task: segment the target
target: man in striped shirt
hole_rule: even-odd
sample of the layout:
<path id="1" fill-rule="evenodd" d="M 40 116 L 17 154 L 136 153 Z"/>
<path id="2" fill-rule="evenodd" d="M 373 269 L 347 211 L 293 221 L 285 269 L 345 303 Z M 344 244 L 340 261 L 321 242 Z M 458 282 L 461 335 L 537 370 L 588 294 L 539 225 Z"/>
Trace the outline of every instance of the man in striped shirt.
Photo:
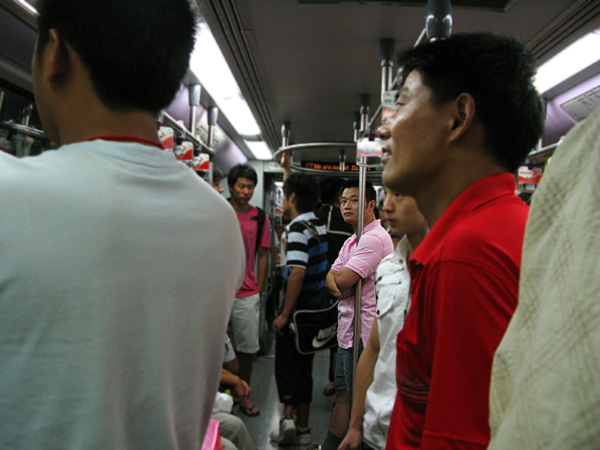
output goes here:
<path id="1" fill-rule="evenodd" d="M 271 440 L 281 444 L 308 445 L 311 441 L 311 434 L 309 426 L 309 412 L 313 388 L 312 370 L 313 354 L 306 355 L 298 353 L 289 324 L 296 307 L 310 309 L 316 306 L 311 303 L 324 288 L 327 271 L 327 246 L 326 229 L 313 212 L 317 204 L 319 191 L 317 184 L 313 177 L 303 174 L 291 174 L 286 178 L 283 188 L 284 195 L 283 202 L 284 215 L 292 220 L 286 228 L 287 240 L 286 249 L 286 268 L 284 290 L 284 301 L 274 322 L 273 329 L 277 333 L 275 363 L 275 374 L 280 401 L 285 404 L 279 430 L 270 434 Z M 293 420 L 295 411 L 297 420 Z"/>
<path id="2" fill-rule="evenodd" d="M 367 344 L 376 310 L 375 287 L 375 273 L 380 260 L 394 251 L 391 237 L 375 217 L 376 193 L 371 183 L 366 180 L 363 233 L 357 243 L 356 232 L 358 228 L 359 202 L 359 179 L 346 180 L 342 187 L 341 210 L 345 221 L 354 227 L 355 234 L 346 240 L 326 279 L 326 286 L 335 297 L 339 298 L 338 335 L 338 351 L 335 380 L 336 402 L 332 415 L 328 434 L 322 448 L 328 450 L 337 450 L 348 430 L 351 405 L 348 392 L 352 392 L 352 378 L 353 350 L 359 351 Z M 360 300 L 360 340 L 359 349 L 353 349 L 353 328 L 356 284 L 362 280 Z"/>

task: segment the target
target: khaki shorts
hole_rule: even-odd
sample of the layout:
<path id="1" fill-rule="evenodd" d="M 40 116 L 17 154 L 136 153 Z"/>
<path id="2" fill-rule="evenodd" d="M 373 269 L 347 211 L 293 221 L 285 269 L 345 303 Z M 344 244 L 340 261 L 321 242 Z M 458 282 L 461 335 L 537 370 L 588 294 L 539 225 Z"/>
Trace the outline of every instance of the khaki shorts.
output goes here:
<path id="1" fill-rule="evenodd" d="M 259 331 L 260 309 L 260 295 L 256 294 L 251 296 L 239 298 L 235 298 L 231 319 L 234 342 L 234 346 L 237 352 L 252 354 L 259 352 Z"/>

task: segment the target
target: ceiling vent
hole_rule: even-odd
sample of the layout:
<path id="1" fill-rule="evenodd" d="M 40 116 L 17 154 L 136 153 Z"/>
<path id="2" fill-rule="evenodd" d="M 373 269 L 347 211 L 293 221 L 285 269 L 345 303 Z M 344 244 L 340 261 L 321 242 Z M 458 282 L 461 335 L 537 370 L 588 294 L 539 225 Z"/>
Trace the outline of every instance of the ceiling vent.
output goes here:
<path id="1" fill-rule="evenodd" d="M 591 114 L 591 112 L 600 107 L 600 85 L 562 104 L 561 107 L 571 115 L 578 122 L 583 120 Z"/>

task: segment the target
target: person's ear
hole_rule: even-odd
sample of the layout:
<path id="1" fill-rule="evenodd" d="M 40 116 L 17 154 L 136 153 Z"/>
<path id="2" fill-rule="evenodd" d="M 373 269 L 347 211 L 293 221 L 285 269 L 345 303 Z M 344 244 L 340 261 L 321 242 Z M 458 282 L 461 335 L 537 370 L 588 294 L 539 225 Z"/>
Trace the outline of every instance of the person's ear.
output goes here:
<path id="1" fill-rule="evenodd" d="M 67 46 L 59 32 L 55 29 L 50 29 L 48 33 L 48 39 L 42 52 L 42 58 L 44 66 L 44 76 L 47 82 L 60 82 L 65 76 L 69 69 L 71 62 L 71 49 Z"/>
<path id="2" fill-rule="evenodd" d="M 471 128 L 475 114 L 475 102 L 471 94 L 463 93 L 458 96 L 452 104 L 450 110 L 451 115 L 449 129 L 451 141 L 456 141 L 466 134 L 467 131 Z"/>
<path id="3" fill-rule="evenodd" d="M 296 198 L 295 193 L 291 193 L 289 197 L 288 196 L 288 201 L 293 204 L 295 204 L 295 200 Z"/>

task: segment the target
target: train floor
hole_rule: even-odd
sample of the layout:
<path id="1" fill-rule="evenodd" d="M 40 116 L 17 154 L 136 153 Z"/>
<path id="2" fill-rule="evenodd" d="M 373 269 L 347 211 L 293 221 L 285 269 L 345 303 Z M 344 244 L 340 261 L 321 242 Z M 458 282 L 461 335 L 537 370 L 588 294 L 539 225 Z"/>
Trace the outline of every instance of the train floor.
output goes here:
<path id="1" fill-rule="evenodd" d="M 253 439 L 257 449 L 262 450 L 267 450 L 280 448 L 277 443 L 270 441 L 269 435 L 272 431 L 277 430 L 283 407 L 278 398 L 274 374 L 274 343 L 270 341 L 265 352 L 254 361 L 251 385 L 251 399 L 260 410 L 260 415 L 252 417 L 246 416 L 236 405 L 232 412 L 244 421 Z M 334 401 L 334 396 L 325 396 L 323 391 L 328 382 L 329 354 L 328 349 L 315 354 L 313 366 L 313 399 L 310 412 L 310 424 L 312 432 L 312 442 L 310 446 L 322 443 L 326 437 Z M 286 445 L 280 447 L 291 450 L 306 449 L 309 445 L 297 446 Z"/>

